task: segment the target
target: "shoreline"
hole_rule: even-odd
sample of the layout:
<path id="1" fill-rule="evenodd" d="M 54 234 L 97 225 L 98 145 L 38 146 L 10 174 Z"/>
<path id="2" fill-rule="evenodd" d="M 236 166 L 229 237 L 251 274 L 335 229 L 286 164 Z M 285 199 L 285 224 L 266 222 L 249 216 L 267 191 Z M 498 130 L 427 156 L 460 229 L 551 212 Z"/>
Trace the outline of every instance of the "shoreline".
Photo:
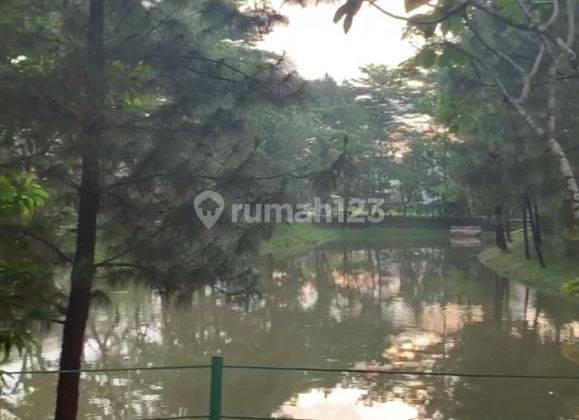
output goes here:
<path id="1" fill-rule="evenodd" d="M 350 229 L 342 229 L 319 227 L 311 224 L 277 225 L 271 238 L 261 247 L 260 254 L 272 253 L 283 257 L 303 253 L 322 245 L 340 242 L 354 243 L 361 242 L 368 244 L 376 243 L 381 245 L 390 243 L 399 246 L 420 246 L 425 243 L 434 243 L 448 240 L 448 234 L 446 230 L 438 229 L 412 228 L 370 227 Z"/>
<path id="2" fill-rule="evenodd" d="M 563 243 L 562 239 L 553 237 L 545 237 L 542 249 L 545 257 L 546 268 L 541 268 L 532 245 L 530 243 L 531 259 L 526 261 L 524 250 L 524 240 L 521 231 L 513 232 L 513 240 L 508 243 L 509 251 L 505 253 L 494 246 L 482 250 L 477 258 L 480 263 L 497 275 L 543 290 L 572 297 L 565 289 L 566 285 L 572 281 L 579 279 L 579 262 L 565 256 Z"/>

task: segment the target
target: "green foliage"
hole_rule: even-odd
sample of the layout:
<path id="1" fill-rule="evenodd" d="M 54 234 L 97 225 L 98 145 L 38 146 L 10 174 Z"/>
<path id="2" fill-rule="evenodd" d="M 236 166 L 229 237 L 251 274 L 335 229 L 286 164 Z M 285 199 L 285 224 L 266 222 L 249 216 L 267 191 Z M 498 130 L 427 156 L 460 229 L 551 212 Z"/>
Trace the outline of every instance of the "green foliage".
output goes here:
<path id="1" fill-rule="evenodd" d="M 469 70 L 463 67 L 439 69 L 436 78 L 438 87 L 435 95 L 436 121 L 446 127 L 456 137 L 456 141 L 451 144 L 450 176 L 454 184 L 460 187 L 470 203 L 472 210 L 488 215 L 496 204 L 500 203 L 515 210 L 517 217 L 520 198 L 524 192 L 531 192 L 536 195 L 540 194 L 545 204 L 555 199 L 548 175 L 550 168 L 543 159 L 544 151 L 534 140 L 526 127 L 511 113 L 506 105 L 492 92 L 479 90 L 477 83 L 468 77 Z"/>
<path id="2" fill-rule="evenodd" d="M 579 277 L 578 279 L 572 280 L 565 283 L 563 287 L 566 293 L 573 296 L 578 295 L 579 295 Z"/>
<path id="3" fill-rule="evenodd" d="M 525 23 L 524 15 L 523 11 L 517 1 L 511 0 L 495 0 L 496 6 L 504 16 L 516 22 L 521 23 Z"/>
<path id="4" fill-rule="evenodd" d="M 463 19 L 461 16 L 456 16 L 456 15 L 448 18 L 441 22 L 440 27 L 441 32 L 445 35 L 451 34 L 455 36 L 459 36 L 463 34 L 465 30 L 465 27 Z"/>
<path id="5" fill-rule="evenodd" d="M 413 58 L 417 65 L 426 69 L 431 69 L 435 64 L 437 60 L 437 53 L 436 49 L 432 48 L 422 48 Z"/>
<path id="6" fill-rule="evenodd" d="M 0 349 L 3 355 L 3 359 L 0 359 L 0 362 L 5 361 L 9 358 L 12 350 L 15 348 L 20 355 L 23 351 L 30 348 L 30 346 L 34 341 L 33 333 L 28 329 L 20 327 L 15 328 L 12 326 L 6 330 L 0 330 Z"/>
<path id="7" fill-rule="evenodd" d="M 431 14 L 415 14 L 408 18 L 408 26 L 406 30 L 406 36 L 411 35 L 411 34 L 420 36 L 426 39 L 430 39 L 435 35 L 438 25 L 435 20 Z"/>
<path id="8" fill-rule="evenodd" d="M 50 271 L 29 260 L 19 260 L 10 262 L 0 261 L 0 352 L 6 360 L 10 356 L 11 350 L 15 349 L 20 353 L 29 348 L 34 341 L 35 324 L 48 322 L 51 318 L 58 316 L 55 303 L 60 300 L 59 293 L 52 284 Z"/>
<path id="9" fill-rule="evenodd" d="M 31 216 L 35 208 L 44 205 L 45 201 L 48 197 L 46 190 L 39 184 L 33 174 L 26 174 L 10 175 L 7 176 L 0 174 L 0 216 L 5 217 L 22 217 L 27 218 Z"/>
<path id="10" fill-rule="evenodd" d="M 255 42 L 283 18 L 267 6 L 241 7 L 241 2 L 228 0 L 203 0 L 192 2 L 168 0 L 160 2 L 105 1 L 104 52 L 103 103 L 98 105 L 103 115 L 102 137 L 94 147 L 98 162 L 100 189 L 98 258 L 144 266 L 143 277 L 149 277 L 156 287 L 177 289 L 184 282 L 214 282 L 212 266 L 235 265 L 231 256 L 251 251 L 248 238 L 267 234 L 267 229 L 259 226 L 231 226 L 226 222 L 210 233 L 194 217 L 193 200 L 203 190 L 220 191 L 228 201 L 270 199 L 285 188 L 276 176 L 298 165 L 303 138 L 296 133 L 286 149 L 276 148 L 285 140 L 280 133 L 270 137 L 265 127 L 290 129 L 290 121 L 279 117 L 281 108 L 295 105 L 302 83 L 287 67 L 282 57 L 255 48 Z M 51 192 L 51 206 L 40 215 L 49 237 L 56 237 L 55 242 L 74 244 L 74 228 L 83 167 L 79 164 L 86 154 L 86 144 L 95 126 L 92 87 L 87 84 L 87 49 L 88 1 L 65 2 L 14 0 L 0 5 L 1 25 L 2 40 L 0 70 L 0 106 L 4 111 L 0 116 L 0 163 L 6 167 L 28 167 L 41 176 Z M 24 177 L 4 177 L 1 184 L 2 211 L 16 208 L 27 215 L 47 198 L 35 180 Z"/>
<path id="11" fill-rule="evenodd" d="M 4 287 L 16 288 L 30 283 L 39 277 L 44 275 L 45 273 L 28 262 L 22 262 L 13 264 L 0 263 L 0 284 Z M 6 294 L 7 290 L 3 289 L 2 291 Z"/>
<path id="12" fill-rule="evenodd" d="M 438 57 L 436 62 L 439 67 L 447 67 L 453 65 L 463 65 L 468 64 L 469 60 L 464 54 L 452 48 L 444 48 L 441 53 Z"/>

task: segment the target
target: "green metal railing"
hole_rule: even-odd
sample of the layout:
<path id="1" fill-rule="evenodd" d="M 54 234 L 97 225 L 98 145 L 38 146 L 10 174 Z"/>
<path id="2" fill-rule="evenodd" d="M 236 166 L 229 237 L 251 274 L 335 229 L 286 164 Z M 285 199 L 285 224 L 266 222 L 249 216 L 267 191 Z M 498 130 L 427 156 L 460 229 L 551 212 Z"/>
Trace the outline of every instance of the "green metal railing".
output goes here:
<path id="1" fill-rule="evenodd" d="M 223 356 L 214 356 L 211 360 L 211 375 L 210 398 L 210 409 L 209 420 L 220 420 L 222 417 L 222 398 L 223 376 Z"/>
<path id="2" fill-rule="evenodd" d="M 77 370 L 62 370 L 15 371 L 9 372 L 0 370 L 0 375 L 35 375 L 58 374 L 104 373 L 142 371 L 210 369 L 209 414 L 190 415 L 167 417 L 143 418 L 137 420 L 173 420 L 196 419 L 222 420 L 227 419 L 252 420 L 264 420 L 271 419 L 271 417 L 246 416 L 239 416 L 227 414 L 223 414 L 223 378 L 225 369 L 297 372 L 312 372 L 350 374 L 369 374 L 415 376 L 450 377 L 478 378 L 487 379 L 515 379 L 538 380 L 570 380 L 579 381 L 579 375 L 539 375 L 487 373 L 449 372 L 425 371 L 397 370 L 367 369 L 343 369 L 297 366 L 270 366 L 225 364 L 223 356 L 212 356 L 210 365 L 186 365 L 147 367 L 110 368 L 81 369 Z M 317 420 L 315 419 L 293 419 L 297 420 Z"/>

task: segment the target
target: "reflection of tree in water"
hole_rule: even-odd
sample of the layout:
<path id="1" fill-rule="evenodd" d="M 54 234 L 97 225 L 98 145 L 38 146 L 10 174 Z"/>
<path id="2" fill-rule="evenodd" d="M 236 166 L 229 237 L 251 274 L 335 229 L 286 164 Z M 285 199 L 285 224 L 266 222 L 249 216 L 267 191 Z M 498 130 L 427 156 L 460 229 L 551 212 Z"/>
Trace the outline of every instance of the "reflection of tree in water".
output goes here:
<path id="1" fill-rule="evenodd" d="M 518 360 L 527 360 L 526 349 L 541 348 L 535 356 L 537 364 L 552 359 L 538 373 L 554 372 L 544 368 L 566 365 L 560 372 L 577 371 L 577 366 L 570 364 L 563 358 L 559 346 L 561 324 L 569 328 L 569 323 L 577 319 L 578 313 L 576 305 L 561 305 L 561 299 L 557 298 L 558 304 L 551 303 L 547 306 L 554 309 L 544 319 L 555 332 L 551 337 L 536 337 L 535 341 L 523 342 L 511 332 L 518 321 L 512 313 L 509 282 L 503 279 L 492 279 L 477 277 L 471 267 L 464 268 L 464 259 L 459 259 L 461 272 L 454 264 L 450 264 L 442 252 L 404 251 L 397 256 L 400 262 L 400 295 L 405 297 L 410 304 L 416 303 L 413 314 L 418 318 L 426 313 L 430 319 L 437 312 L 442 314 L 442 328 L 435 329 L 439 335 L 417 335 L 418 341 L 427 339 L 433 346 L 426 351 L 407 337 L 391 345 L 386 351 L 389 364 L 382 361 L 376 365 L 387 367 L 433 368 L 441 370 L 454 367 L 448 364 L 447 360 L 455 360 L 459 365 L 453 370 L 479 372 L 496 368 L 496 372 L 513 372 L 534 373 L 525 366 L 517 366 L 511 362 Z M 514 385 L 508 381 L 498 385 L 491 381 L 484 387 L 475 388 L 463 397 L 470 402 L 469 406 L 461 411 L 454 411 L 448 407 L 464 407 L 463 398 L 457 398 L 458 393 L 465 381 L 451 378 L 433 378 L 393 381 L 388 377 L 377 376 L 365 380 L 364 388 L 371 390 L 364 398 L 370 401 L 384 401 L 390 399 L 402 398 L 411 403 L 428 405 L 424 412 L 446 414 L 458 418 L 489 418 L 485 405 L 494 400 L 498 407 L 490 418 L 503 418 L 501 413 L 509 413 L 504 418 L 548 418 L 547 413 L 559 412 L 563 415 L 577 412 L 577 406 L 569 407 L 572 397 L 577 391 L 577 384 L 546 384 L 559 389 L 562 397 L 553 399 L 554 391 L 541 393 L 551 399 L 549 404 L 545 403 L 542 412 L 531 409 L 521 410 L 521 401 L 526 401 L 525 393 L 543 389 L 545 385 L 529 384 L 513 398 L 509 398 L 508 388 Z M 480 357 L 463 345 L 465 341 L 479 349 L 484 348 L 487 358 Z M 498 366 L 494 361 L 505 350 L 510 357 L 503 358 L 507 363 Z M 463 335 L 472 328 L 483 329 L 475 334 L 479 341 Z M 540 314 L 544 296 L 537 295 L 535 312 Z M 488 341 L 484 332 L 484 328 L 490 328 L 494 340 Z M 472 355 L 472 366 L 462 357 L 463 352 Z M 496 333 L 492 328 L 502 328 L 506 333 Z M 416 346 L 423 356 L 418 362 Z M 359 386 L 357 378 L 350 386 Z M 448 399 L 457 400 L 454 405 L 448 403 Z M 519 346 L 514 350 L 509 348 L 515 343 Z M 524 329 L 528 337 L 532 329 Z M 558 410 L 553 411 L 553 405 L 559 406 Z M 565 308 L 560 314 L 557 308 Z M 369 366 L 365 362 L 359 366 Z"/>
<path id="2" fill-rule="evenodd" d="M 14 237 L 5 233 L 0 239 L 0 363 L 5 362 L 8 357 L 7 363 L 0 365 L 0 370 L 44 370 L 46 366 L 43 360 L 34 356 L 41 352 L 39 343 L 34 341 L 35 337 L 44 335 L 52 326 L 57 325 L 62 315 L 65 294 L 52 281 L 58 274 L 57 270 L 45 255 L 18 236 Z M 30 403 L 29 395 L 33 401 L 36 394 L 47 398 L 47 392 L 36 388 L 23 376 L 0 375 L 0 418 L 9 420 L 18 418 L 22 406 L 30 405 L 33 418 L 43 418 L 33 414 L 37 412 Z M 23 354 L 19 357 L 15 357 L 19 351 Z"/>
<path id="3" fill-rule="evenodd" d="M 112 294 L 116 303 L 110 308 L 97 310 L 92 317 L 85 354 L 86 365 L 102 367 L 161 365 L 205 364 L 211 354 L 225 354 L 227 363 L 320 366 L 335 368 L 357 368 L 548 373 L 577 371 L 577 366 L 563 356 L 563 345 L 575 342 L 569 326 L 578 319 L 577 306 L 509 285 L 506 281 L 477 274 L 469 254 L 435 248 L 397 250 L 362 247 L 358 249 L 318 249 L 306 256 L 280 261 L 265 256 L 263 268 L 268 277 L 257 286 L 260 293 L 226 297 L 204 287 L 191 290 L 175 304 L 175 298 L 137 288 Z M 362 405 L 397 402 L 404 407 L 411 407 L 419 418 L 430 418 L 436 413 L 444 418 L 541 418 L 539 414 L 552 413 L 566 415 L 573 413 L 572 398 L 578 385 L 446 378 L 227 370 L 226 374 L 225 405 L 227 412 L 249 415 L 295 412 L 286 407 L 299 403 L 299 396 L 327 396 L 327 405 L 340 394 L 337 390 L 351 388 Z M 207 412 L 208 375 L 205 371 L 184 370 L 84 375 L 82 413 L 95 416 L 103 413 L 114 419 L 166 415 L 182 415 Z M 23 378 L 27 393 L 14 408 L 26 418 L 44 418 L 51 411 L 54 378 Z M 45 360 L 36 353 L 35 360 Z"/>
<path id="4" fill-rule="evenodd" d="M 447 388 L 446 392 L 437 394 L 438 399 L 435 403 L 443 413 L 452 418 L 521 418 L 529 419 L 570 418 L 577 411 L 569 411 L 568 403 L 577 399 L 577 384 L 569 381 L 550 381 L 515 379 L 474 379 L 462 378 L 454 380 L 451 387 Z M 552 374 L 569 374 L 579 371 L 578 367 L 562 357 L 560 350 L 555 341 L 543 341 L 533 328 L 522 330 L 497 324 L 492 320 L 469 324 L 463 328 L 457 338 L 459 343 L 444 364 L 445 369 L 459 369 L 463 371 L 478 372 L 484 365 L 490 372 L 501 373 Z"/>

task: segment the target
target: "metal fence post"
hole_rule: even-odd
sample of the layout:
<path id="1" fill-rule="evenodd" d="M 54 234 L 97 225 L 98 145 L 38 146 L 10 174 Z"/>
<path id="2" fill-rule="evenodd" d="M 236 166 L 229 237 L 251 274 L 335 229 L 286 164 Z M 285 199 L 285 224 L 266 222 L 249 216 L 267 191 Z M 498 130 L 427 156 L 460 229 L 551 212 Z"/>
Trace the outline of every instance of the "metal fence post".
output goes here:
<path id="1" fill-rule="evenodd" d="M 211 360 L 211 376 L 210 399 L 210 409 L 209 420 L 221 420 L 222 410 L 222 393 L 223 371 L 223 356 L 213 356 Z"/>

